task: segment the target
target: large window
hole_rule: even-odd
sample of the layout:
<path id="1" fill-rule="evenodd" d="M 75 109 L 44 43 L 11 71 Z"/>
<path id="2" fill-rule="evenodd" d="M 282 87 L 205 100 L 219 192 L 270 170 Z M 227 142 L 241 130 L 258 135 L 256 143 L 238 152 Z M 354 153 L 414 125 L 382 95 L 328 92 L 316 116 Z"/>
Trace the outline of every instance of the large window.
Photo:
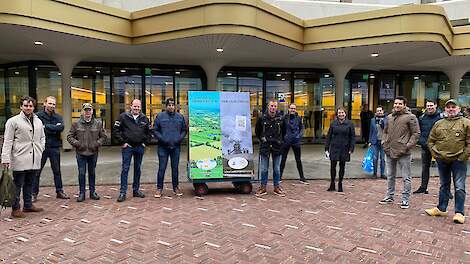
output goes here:
<path id="1" fill-rule="evenodd" d="M 290 85 L 291 76 L 290 72 L 268 72 L 266 75 L 266 104 L 271 99 L 277 99 L 279 103 L 278 106 L 279 112 L 280 110 L 282 114 L 287 113 L 288 107 L 291 102 L 292 96 Z"/>
<path id="2" fill-rule="evenodd" d="M 462 78 L 461 82 L 460 83 L 459 96 L 459 100 L 462 105 L 466 106 L 470 106 L 470 72 L 467 72 Z"/>
<path id="3" fill-rule="evenodd" d="M 107 145 L 110 143 L 113 122 L 111 118 L 111 95 L 110 82 L 111 78 L 110 73 L 110 69 L 107 67 L 78 66 L 74 68 L 72 75 L 72 88 L 71 92 L 72 102 L 72 121 L 76 120 L 80 117 L 82 104 L 86 102 L 92 103 L 94 107 L 94 115 L 102 120 L 108 139 Z"/>
<path id="4" fill-rule="evenodd" d="M 56 112 L 62 115 L 62 105 L 61 82 L 61 76 L 59 71 L 56 66 L 51 66 L 46 65 L 42 66 L 36 66 L 36 82 L 37 86 L 36 90 L 38 106 L 38 110 L 43 110 L 43 103 L 48 96 L 53 96 L 57 99 L 56 102 Z"/>
<path id="5" fill-rule="evenodd" d="M 0 132 L 3 133 L 5 128 L 6 118 L 7 117 L 6 112 L 6 101 L 5 84 L 5 80 L 4 75 L 5 77 L 5 73 L 4 69 L 0 68 Z"/>
<path id="6" fill-rule="evenodd" d="M 322 122 L 321 126 L 323 131 L 323 135 L 327 134 L 331 123 L 335 118 L 335 86 L 336 88 L 335 77 L 331 74 L 323 74 L 320 79 L 320 83 L 319 90 L 321 93 L 321 103 L 322 107 L 321 110 L 322 118 Z"/>
<path id="7" fill-rule="evenodd" d="M 408 100 L 408 104 L 407 104 L 410 108 L 416 115 L 420 115 L 424 111 L 426 99 L 442 101 L 446 99 L 450 98 L 450 84 L 446 76 L 442 74 L 405 74 L 401 76 L 402 82 L 403 94 Z M 441 102 L 440 105 L 443 106 L 444 102 Z"/>
<path id="8" fill-rule="evenodd" d="M 178 111 L 186 117 L 188 116 L 188 91 L 198 91 L 202 90 L 202 81 L 201 76 L 203 75 L 202 71 L 194 70 L 180 69 L 175 70 L 175 84 L 176 100 Z"/>
<path id="9" fill-rule="evenodd" d="M 320 80 L 321 74 L 310 72 L 296 72 L 294 75 L 294 102 L 297 106 L 297 113 L 302 117 L 305 129 L 304 137 L 320 137 L 322 134 L 322 99 L 322 94 L 320 84 Z"/>
<path id="10" fill-rule="evenodd" d="M 389 74 L 385 73 L 387 74 L 381 74 L 380 77 L 379 96 L 378 105 L 381 105 L 384 109 L 385 112 L 389 113 L 392 111 L 393 107 L 393 99 L 395 98 L 396 94 L 396 75 L 394 74 Z"/>
<path id="11" fill-rule="evenodd" d="M 174 88 L 173 79 L 174 71 L 170 69 L 146 68 L 145 72 L 146 72 L 145 80 L 146 84 L 145 92 L 146 104 L 146 115 L 152 123 L 157 114 L 165 109 L 165 105 L 164 103 L 167 98 L 174 98 Z"/>
<path id="12" fill-rule="evenodd" d="M 222 91 L 229 91 L 234 92 L 238 91 L 237 86 L 237 79 L 236 72 L 232 71 L 219 71 L 217 79 L 217 89 L 215 90 Z M 208 90 L 214 90 L 210 87 L 208 87 Z"/>
<path id="13" fill-rule="evenodd" d="M 239 72 L 238 79 L 238 91 L 243 92 L 249 92 L 250 96 L 250 110 L 252 114 L 251 118 L 252 132 L 253 136 L 255 133 L 255 129 L 256 122 L 258 118 L 262 113 L 263 105 L 263 72 L 255 72 L 247 71 L 245 72 Z"/>
<path id="14" fill-rule="evenodd" d="M 28 66 L 21 66 L 17 67 L 8 68 L 7 73 L 6 87 L 9 91 L 10 112 L 9 115 L 15 115 L 20 112 L 19 105 L 21 97 L 26 95 L 30 95 L 29 93 Z"/>
<path id="15" fill-rule="evenodd" d="M 351 120 L 355 126 L 356 135 L 361 135 L 361 123 L 360 116 L 361 110 L 365 107 L 370 110 L 373 108 L 369 105 L 369 73 L 354 72 L 349 74 L 346 78 L 348 81 L 348 95 L 349 95 L 345 101 L 345 105 L 350 112 L 349 115 Z"/>

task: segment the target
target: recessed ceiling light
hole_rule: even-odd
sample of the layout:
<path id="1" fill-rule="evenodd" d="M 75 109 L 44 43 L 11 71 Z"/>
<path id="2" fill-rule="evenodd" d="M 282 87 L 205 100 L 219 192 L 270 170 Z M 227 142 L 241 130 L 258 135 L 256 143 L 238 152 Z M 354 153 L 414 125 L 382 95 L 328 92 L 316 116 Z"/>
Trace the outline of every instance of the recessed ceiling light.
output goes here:
<path id="1" fill-rule="evenodd" d="M 227 73 L 227 76 L 232 76 L 232 73 L 228 72 L 230 73 Z"/>
<path id="2" fill-rule="evenodd" d="M 59 72 L 58 75 L 59 76 L 63 75 Z"/>
<path id="3" fill-rule="evenodd" d="M 281 74 L 276 74 L 277 77 L 281 77 Z"/>
<path id="4" fill-rule="evenodd" d="M 88 78 L 88 75 L 84 75 L 83 78 Z"/>
<path id="5" fill-rule="evenodd" d="M 102 72 L 100 70 L 96 70 L 96 74 L 97 72 L 98 74 Z"/>
<path id="6" fill-rule="evenodd" d="M 419 76 L 414 76 L 414 80 L 419 80 Z"/>
<path id="7" fill-rule="evenodd" d="M 329 74 L 325 74 L 324 76 L 325 78 L 329 78 L 331 76 Z"/>
<path id="8" fill-rule="evenodd" d="M 374 79 L 375 77 L 375 75 L 370 75 L 369 78 Z"/>
<path id="9" fill-rule="evenodd" d="M 370 56 L 373 57 L 378 57 L 379 55 L 379 53 L 371 53 Z"/>
<path id="10" fill-rule="evenodd" d="M 284 81 L 287 79 L 283 78 L 280 80 Z"/>
<path id="11" fill-rule="evenodd" d="M 219 52 L 219 53 L 224 51 L 224 49 L 222 48 L 217 48 L 216 51 Z"/>
<path id="12" fill-rule="evenodd" d="M 180 71 L 176 71 L 175 74 L 179 75 L 180 73 Z"/>
<path id="13" fill-rule="evenodd" d="M 125 73 L 127 71 L 125 69 L 121 69 L 120 71 L 121 73 Z"/>
<path id="14" fill-rule="evenodd" d="M 39 46 L 45 44 L 43 42 L 39 41 L 34 41 L 34 45 L 38 45 Z"/>
<path id="15" fill-rule="evenodd" d="M 19 75 L 21 73 L 17 71 L 14 72 L 15 75 Z"/>

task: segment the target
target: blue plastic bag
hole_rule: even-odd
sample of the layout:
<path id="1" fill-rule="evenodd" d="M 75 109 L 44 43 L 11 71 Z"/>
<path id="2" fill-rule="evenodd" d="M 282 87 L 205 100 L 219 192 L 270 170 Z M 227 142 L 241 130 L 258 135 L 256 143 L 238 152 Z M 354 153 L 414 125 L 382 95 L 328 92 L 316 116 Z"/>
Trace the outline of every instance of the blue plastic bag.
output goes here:
<path id="1" fill-rule="evenodd" d="M 374 170 L 374 161 L 373 163 L 374 157 L 374 152 L 372 148 L 368 148 L 367 152 L 366 153 L 362 162 L 362 167 L 365 173 L 372 174 Z"/>

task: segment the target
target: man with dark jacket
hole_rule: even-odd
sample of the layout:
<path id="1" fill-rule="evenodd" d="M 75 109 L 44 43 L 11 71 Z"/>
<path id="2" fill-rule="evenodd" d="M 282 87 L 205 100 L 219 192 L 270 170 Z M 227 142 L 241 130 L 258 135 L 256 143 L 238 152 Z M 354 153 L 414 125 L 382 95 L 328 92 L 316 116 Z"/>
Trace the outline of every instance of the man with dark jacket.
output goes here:
<path id="1" fill-rule="evenodd" d="M 79 195 L 76 202 L 83 202 L 85 199 L 85 188 L 86 182 L 85 177 L 87 167 L 88 169 L 88 174 L 90 197 L 93 201 L 101 199 L 95 190 L 95 171 L 98 155 L 99 148 L 106 142 L 106 135 L 101 121 L 94 118 L 93 115 L 93 106 L 89 103 L 84 103 L 82 106 L 82 114 L 79 120 L 73 123 L 67 137 L 68 142 L 74 147 L 76 148 L 76 156 L 79 174 L 78 176 L 79 180 Z"/>
<path id="2" fill-rule="evenodd" d="M 361 127 L 361 133 L 362 139 L 364 142 L 364 146 L 362 147 L 366 148 L 369 142 L 369 138 L 370 130 L 369 132 L 371 121 L 374 115 L 372 111 L 368 109 L 368 104 L 364 104 L 360 113 Z"/>
<path id="3" fill-rule="evenodd" d="M 278 103 L 276 99 L 270 99 L 267 113 L 263 114 L 257 121 L 255 129 L 255 133 L 260 143 L 260 147 L 259 151 L 260 159 L 259 168 L 261 176 L 261 184 L 255 195 L 259 197 L 267 194 L 267 190 L 269 158 L 272 154 L 273 164 L 273 171 L 274 193 L 280 196 L 285 196 L 285 192 L 280 188 L 280 166 L 282 155 L 283 136 L 285 132 L 285 126 L 281 114 L 277 111 Z"/>
<path id="4" fill-rule="evenodd" d="M 419 125 L 416 116 L 409 111 L 406 105 L 407 101 L 405 97 L 397 96 L 394 100 L 393 112 L 387 116 L 388 122 L 384 129 L 383 139 L 382 142 L 386 156 L 387 176 L 387 181 L 388 187 L 386 197 L 379 202 L 381 204 L 390 204 L 394 202 L 395 182 L 398 167 L 402 174 L 404 187 L 403 188 L 401 207 L 403 209 L 409 208 L 409 198 L 411 190 L 411 149 L 415 147 L 420 135 Z"/>
<path id="5" fill-rule="evenodd" d="M 423 193 L 428 194 L 427 188 L 429 180 L 430 174 L 430 169 L 432 158 L 431 153 L 427 146 L 428 137 L 433 126 L 437 121 L 441 119 L 441 115 L 437 108 L 437 102 L 433 100 L 426 100 L 426 111 L 419 119 L 419 124 L 421 133 L 419 141 L 421 148 L 422 170 L 421 181 L 421 185 L 417 190 L 413 192 L 414 194 Z"/>
<path id="6" fill-rule="evenodd" d="M 133 193 L 133 197 L 145 198 L 145 194 L 139 190 L 140 184 L 141 166 L 146 144 L 148 144 L 151 138 L 151 134 L 150 123 L 148 119 L 141 111 L 141 101 L 138 99 L 134 99 L 131 103 L 130 111 L 122 113 L 114 125 L 116 139 L 122 147 L 122 164 L 120 193 L 117 202 L 123 202 L 126 198 L 128 180 L 128 175 L 132 157 L 134 157 L 134 168 Z"/>
<path id="7" fill-rule="evenodd" d="M 428 147 L 432 154 L 435 158 L 438 166 L 440 181 L 439 197 L 438 206 L 424 211 L 431 216 L 447 216 L 447 208 L 449 200 L 451 181 L 453 178 L 455 191 L 455 214 L 453 218 L 454 223 L 464 224 L 465 219 L 464 215 L 466 192 L 465 185 L 467 174 L 467 161 L 470 156 L 470 120 L 464 117 L 459 115 L 460 109 L 456 100 L 450 99 L 445 104 L 445 114 L 444 118 L 436 122 L 431 131 L 428 140 Z"/>
<path id="8" fill-rule="evenodd" d="M 387 122 L 387 118 L 384 114 L 383 106 L 377 106 L 375 117 L 371 120 L 369 140 L 370 140 L 370 145 L 372 148 L 374 154 L 373 165 L 373 170 L 374 176 L 377 176 L 377 170 L 379 165 L 377 161 L 380 161 L 380 177 L 385 179 L 385 155 L 382 144 L 383 131 Z"/>
<path id="9" fill-rule="evenodd" d="M 154 127 L 154 133 L 155 137 L 158 141 L 158 149 L 159 167 L 157 175 L 157 191 L 154 198 L 159 198 L 162 196 L 164 176 L 169 157 L 171 158 L 172 180 L 173 191 L 175 195 L 182 196 L 183 194 L 179 188 L 178 173 L 178 168 L 180 153 L 180 145 L 186 135 L 186 123 L 183 115 L 175 111 L 175 100 L 169 97 L 165 102 L 166 107 L 166 111 L 158 114 L 155 120 Z"/>
<path id="10" fill-rule="evenodd" d="M 61 176 L 60 163 L 60 149 L 62 145 L 61 133 L 64 129 L 63 121 L 62 117 L 55 112 L 56 102 L 56 98 L 52 96 L 48 96 L 44 102 L 44 110 L 37 114 L 38 118 L 43 122 L 46 139 L 45 149 L 42 155 L 41 162 L 41 167 L 37 175 L 33 180 L 32 193 L 32 201 L 36 202 L 39 191 L 40 176 L 48 158 L 49 158 L 54 178 L 54 182 L 56 190 L 56 198 L 61 199 L 70 199 L 64 192 Z"/>
<path id="11" fill-rule="evenodd" d="M 303 168 L 301 160 L 301 139 L 303 135 L 304 131 L 304 127 L 302 122 L 302 118 L 298 114 L 296 110 L 296 104 L 292 103 L 289 107 L 289 114 L 285 115 L 283 121 L 286 132 L 284 136 L 284 142 L 282 152 L 282 159 L 280 169 L 281 181 L 284 171 L 285 165 L 290 148 L 292 148 L 294 153 L 296 163 L 300 178 L 301 183 L 308 184 L 304 176 L 303 172 Z"/>

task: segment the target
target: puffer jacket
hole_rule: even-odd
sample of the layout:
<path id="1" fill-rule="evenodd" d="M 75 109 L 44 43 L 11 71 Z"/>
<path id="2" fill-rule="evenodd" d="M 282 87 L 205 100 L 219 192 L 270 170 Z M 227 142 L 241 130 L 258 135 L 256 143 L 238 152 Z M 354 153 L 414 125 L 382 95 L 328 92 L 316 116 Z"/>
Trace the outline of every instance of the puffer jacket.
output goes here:
<path id="1" fill-rule="evenodd" d="M 445 161 L 462 160 L 462 161 L 467 160 L 470 156 L 470 120 L 461 116 L 451 118 L 447 118 L 437 121 L 431 131 L 427 145 L 434 157 Z"/>
<path id="2" fill-rule="evenodd" d="M 411 150 L 416 144 L 419 138 L 420 134 L 420 130 L 417 118 L 407 109 L 400 112 L 394 112 L 388 115 L 387 119 L 388 121 L 384 129 L 383 134 L 382 142 L 385 154 L 390 157 L 396 159 L 401 157 L 405 155 L 411 155 Z"/>
<path id="3" fill-rule="evenodd" d="M 255 128 L 255 133 L 260 143 L 260 147 L 259 152 L 264 155 L 269 155 L 270 153 L 274 155 L 280 155 L 281 153 L 283 142 L 283 135 L 285 135 L 285 125 L 282 117 L 279 112 L 273 117 L 269 116 L 267 113 L 263 114 L 257 121 Z"/>
<path id="4" fill-rule="evenodd" d="M 42 154 L 45 148 L 45 136 L 43 124 L 39 118 L 33 113 L 33 124 L 22 111 L 17 115 L 10 118 L 6 123 L 5 128 L 4 141 L 2 149 L 2 163 L 10 163 L 10 167 L 14 171 L 39 170 L 41 165 L 41 160 Z"/>
<path id="5" fill-rule="evenodd" d="M 90 122 L 86 122 L 82 116 L 79 120 L 73 123 L 69 132 L 67 136 L 67 140 L 70 144 L 76 148 L 76 152 L 81 155 L 88 156 L 95 155 L 98 151 L 100 146 L 104 144 L 106 139 L 105 129 L 103 127 L 102 122 L 94 118 L 92 118 Z"/>
<path id="6" fill-rule="evenodd" d="M 422 148 L 427 148 L 427 141 L 431 130 L 436 122 L 441 119 L 441 113 L 437 111 L 432 114 L 428 114 L 426 111 L 419 119 L 419 123 L 421 135 L 420 134 L 419 144 L 420 144 Z"/>

